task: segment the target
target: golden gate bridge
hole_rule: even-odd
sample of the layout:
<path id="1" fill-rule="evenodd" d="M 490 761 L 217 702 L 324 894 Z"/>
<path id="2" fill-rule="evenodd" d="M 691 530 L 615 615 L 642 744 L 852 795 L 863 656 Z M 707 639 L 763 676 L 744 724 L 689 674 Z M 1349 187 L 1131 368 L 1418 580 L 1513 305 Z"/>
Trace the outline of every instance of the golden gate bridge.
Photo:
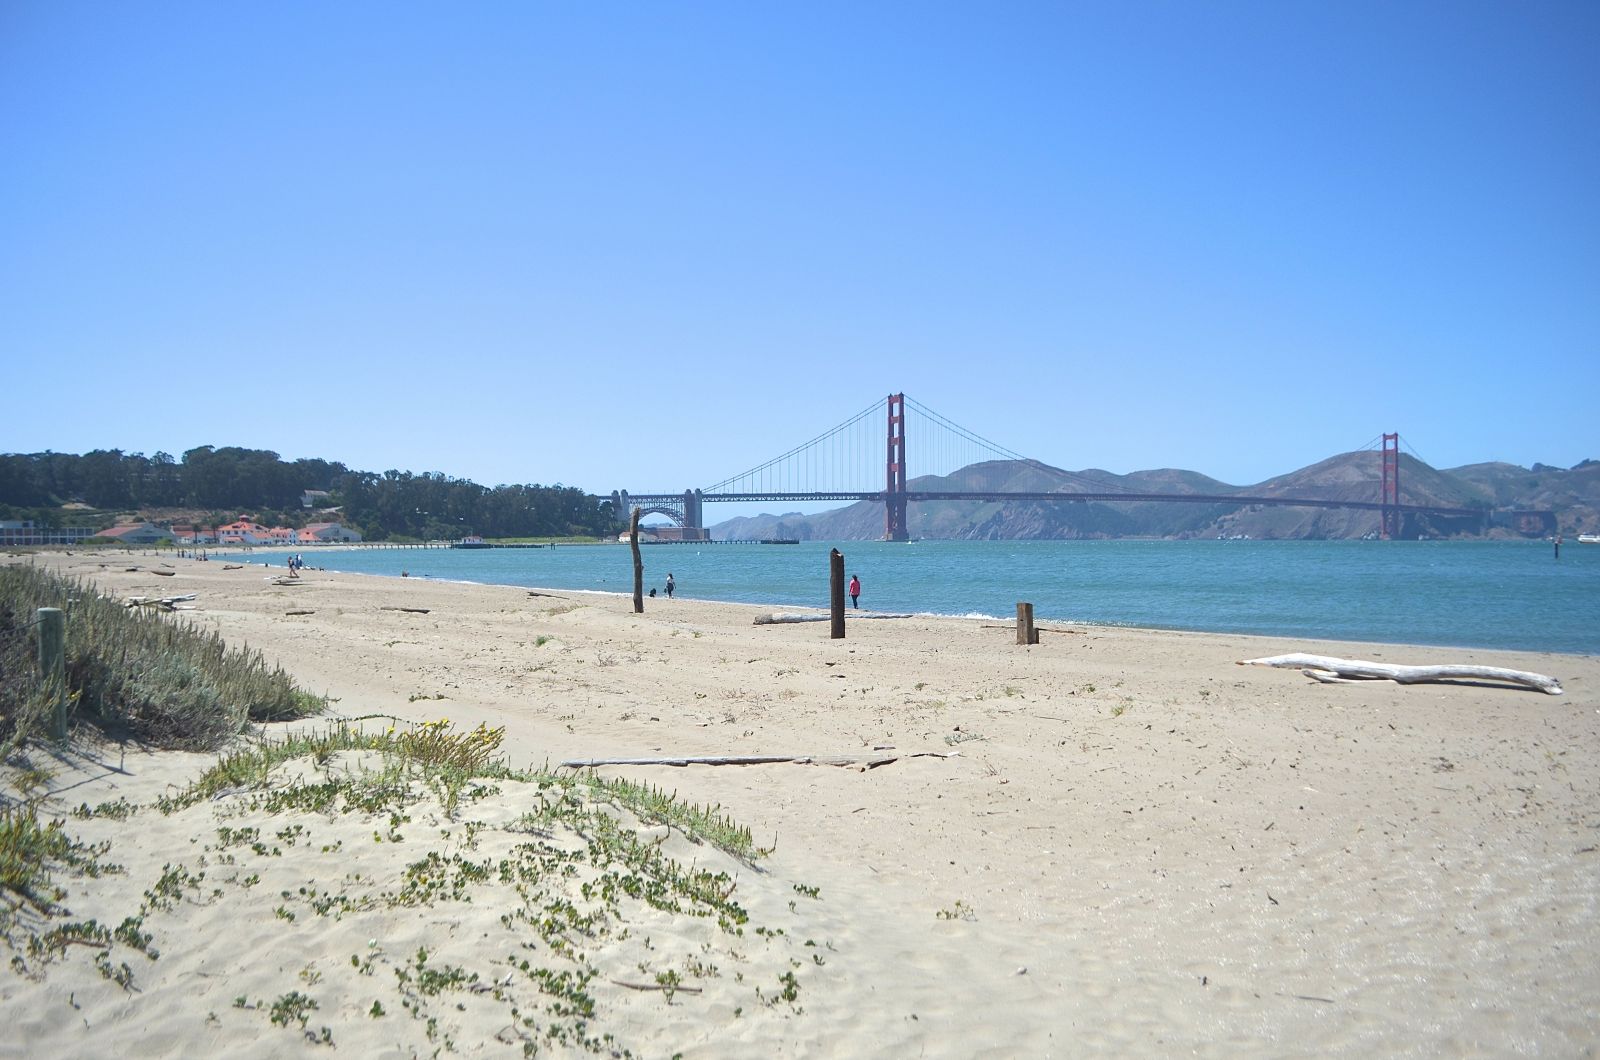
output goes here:
<path id="1" fill-rule="evenodd" d="M 685 540 L 706 540 L 704 505 L 711 503 L 869 501 L 884 505 L 884 541 L 909 540 L 908 508 L 912 504 L 937 501 L 974 501 L 1037 503 L 1137 502 L 1371 510 L 1379 513 L 1378 532 L 1383 539 L 1399 537 L 1405 516 L 1435 516 L 1467 520 L 1480 529 L 1491 516 L 1490 510 L 1404 502 L 1402 494 L 1399 432 L 1381 435 L 1377 496 L 1368 499 L 1320 497 L 1271 493 L 1141 492 L 1125 486 L 1108 473 L 1070 472 L 1006 449 L 897 392 L 871 405 L 830 430 L 751 469 L 707 487 L 674 492 L 613 492 L 610 497 L 618 513 L 663 514 L 679 527 Z M 914 435 L 923 472 L 915 481 L 909 477 L 908 445 Z M 1553 526 L 1553 512 L 1518 512 L 1513 515 Z"/>

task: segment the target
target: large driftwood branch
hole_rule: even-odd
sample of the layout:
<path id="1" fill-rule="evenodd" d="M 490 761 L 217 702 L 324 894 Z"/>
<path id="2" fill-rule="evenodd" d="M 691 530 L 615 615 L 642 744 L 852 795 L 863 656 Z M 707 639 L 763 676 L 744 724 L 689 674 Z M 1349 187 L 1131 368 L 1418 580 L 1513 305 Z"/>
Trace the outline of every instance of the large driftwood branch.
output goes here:
<path id="1" fill-rule="evenodd" d="M 752 623 L 758 625 L 831 621 L 831 614 L 772 613 L 757 616 Z M 876 619 L 905 619 L 915 617 L 911 614 L 899 613 L 861 613 L 853 611 L 848 614 L 849 620 Z"/>
<path id="2" fill-rule="evenodd" d="M 149 598 L 141 596 L 131 596 L 125 602 L 125 607 L 131 608 L 140 607 L 152 607 L 167 611 L 172 611 L 191 608 L 181 608 L 177 605 L 197 599 L 196 593 L 183 595 L 161 598 Z"/>
<path id="3" fill-rule="evenodd" d="M 592 768 L 602 766 L 628 766 L 661 765 L 681 767 L 691 765 L 752 765 L 790 763 L 872 768 L 893 762 L 901 758 L 929 757 L 948 758 L 959 756 L 959 752 L 920 752 L 908 755 L 892 754 L 852 755 L 768 755 L 577 759 L 559 762 L 559 766 L 566 768 Z"/>
<path id="4" fill-rule="evenodd" d="M 1409 666 L 1297 653 L 1241 661 L 1240 665 L 1255 665 L 1299 669 L 1308 676 L 1325 683 L 1365 680 L 1388 680 L 1404 684 L 1465 680 L 1480 680 L 1502 682 L 1555 695 L 1565 694 L 1557 679 L 1537 673 L 1490 666 L 1458 665 Z"/>

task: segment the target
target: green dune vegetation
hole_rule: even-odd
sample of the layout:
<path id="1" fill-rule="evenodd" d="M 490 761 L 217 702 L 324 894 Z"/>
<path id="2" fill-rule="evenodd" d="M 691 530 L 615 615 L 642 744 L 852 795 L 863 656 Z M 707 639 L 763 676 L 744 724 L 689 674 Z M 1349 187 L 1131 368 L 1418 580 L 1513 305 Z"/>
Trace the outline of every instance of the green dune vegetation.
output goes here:
<path id="1" fill-rule="evenodd" d="M 553 1051 L 635 1056 L 654 1019 L 639 1010 L 718 990 L 746 996 L 731 1012 L 798 1012 L 798 967 L 825 963 L 808 942 L 753 923 L 746 906 L 733 899 L 739 873 L 769 853 L 715 806 L 695 807 L 655 788 L 585 772 L 511 768 L 499 753 L 503 729 L 456 730 L 444 719 L 413 724 L 379 713 L 308 725 L 303 719 L 328 707 L 255 653 L 233 649 L 174 615 L 148 612 L 28 565 L 0 566 L 5 786 L 0 792 L 0 932 L 19 991 L 40 998 L 119 996 L 135 1007 L 181 987 L 181 970 L 199 961 L 227 978 L 227 998 L 207 1014 L 207 1028 L 364 1048 L 399 1038 L 417 1050 L 447 1051 L 494 1036 L 528 1056 Z M 220 751 L 213 764 L 143 800 L 80 801 L 52 770 L 67 770 L 72 747 L 50 748 L 42 732 L 48 693 L 34 673 L 30 624 L 40 605 L 68 610 L 68 691 L 77 710 L 74 746 L 126 736 L 162 748 Z M 236 946 L 231 934 L 245 924 L 273 933 L 281 946 L 306 952 L 304 967 L 280 976 Z M 422 909 L 464 929 L 418 931 Z"/>
<path id="2" fill-rule="evenodd" d="M 299 689 L 283 669 L 269 666 L 259 652 L 229 648 L 219 635 L 101 594 L 94 587 L 26 564 L 0 566 L 0 736 L 0 750 L 8 751 L 38 735 L 52 696 L 38 675 L 32 627 L 38 608 L 53 607 L 66 611 L 66 682 L 74 717 L 114 736 L 126 736 L 153 747 L 212 751 L 244 731 L 251 722 L 280 721 L 312 715 L 324 709 L 323 699 Z"/>

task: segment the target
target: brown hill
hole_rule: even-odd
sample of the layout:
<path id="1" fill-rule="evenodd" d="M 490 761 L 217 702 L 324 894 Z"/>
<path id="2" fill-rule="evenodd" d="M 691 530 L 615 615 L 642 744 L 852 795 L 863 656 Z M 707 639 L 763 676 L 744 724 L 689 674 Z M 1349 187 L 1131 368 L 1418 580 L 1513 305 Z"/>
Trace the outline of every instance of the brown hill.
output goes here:
<path id="1" fill-rule="evenodd" d="M 1536 463 L 1532 469 L 1501 462 L 1473 464 L 1452 469 L 1443 473 L 1470 484 L 1489 498 L 1496 507 L 1522 507 L 1557 511 L 1561 532 L 1571 534 L 1600 532 L 1600 460 L 1586 460 L 1568 470 Z"/>
<path id="2" fill-rule="evenodd" d="M 935 539 L 1062 539 L 1121 537 L 1249 537 L 1258 539 L 1357 538 L 1379 533 L 1377 510 L 1308 508 L 1220 502 L 1188 504 L 1134 500 L 1069 503 L 1010 501 L 938 501 L 913 504 L 908 514 L 912 536 Z M 922 476 L 907 483 L 911 491 L 974 490 L 1001 492 L 1112 492 L 1297 497 L 1373 502 L 1380 500 L 1382 476 L 1381 457 L 1371 450 L 1341 454 L 1252 486 L 1234 486 L 1195 472 L 1168 468 L 1117 475 L 1097 468 L 1071 472 L 1033 461 L 989 461 L 967 466 L 947 476 Z M 1587 461 L 1568 471 L 1538 465 L 1532 470 L 1504 464 L 1473 465 L 1450 472 L 1437 470 L 1409 454 L 1400 455 L 1402 503 L 1462 509 L 1519 508 L 1557 511 L 1561 532 L 1571 534 L 1600 527 L 1600 462 Z M 880 538 L 884 519 L 881 503 L 861 502 L 815 515 L 764 516 L 732 520 L 711 528 L 715 537 L 856 540 Z M 1485 533 L 1479 517 L 1407 516 L 1401 528 L 1404 536 L 1444 537 Z M 1513 530 L 1488 529 L 1490 535 L 1507 536 Z"/>

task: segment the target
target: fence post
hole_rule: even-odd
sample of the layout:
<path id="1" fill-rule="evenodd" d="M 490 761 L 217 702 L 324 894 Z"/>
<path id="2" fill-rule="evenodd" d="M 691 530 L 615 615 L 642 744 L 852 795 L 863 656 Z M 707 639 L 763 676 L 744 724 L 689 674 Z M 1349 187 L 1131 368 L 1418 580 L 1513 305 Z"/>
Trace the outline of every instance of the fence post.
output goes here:
<path id="1" fill-rule="evenodd" d="M 1039 643 L 1038 632 L 1034 625 L 1033 603 L 1018 602 L 1016 606 L 1017 619 L 1016 628 L 1016 642 L 1020 645 L 1030 645 Z"/>
<path id="2" fill-rule="evenodd" d="M 831 639 L 845 639 L 845 614 L 844 603 L 845 591 L 844 568 L 844 555 L 836 548 L 830 551 L 830 581 Z"/>
<path id="3" fill-rule="evenodd" d="M 57 741 L 65 740 L 67 733 L 67 706 L 68 700 L 65 673 L 65 613 L 60 608 L 42 607 L 37 609 L 38 633 L 38 657 L 41 674 L 48 694 L 54 701 L 51 715 L 50 734 Z"/>

